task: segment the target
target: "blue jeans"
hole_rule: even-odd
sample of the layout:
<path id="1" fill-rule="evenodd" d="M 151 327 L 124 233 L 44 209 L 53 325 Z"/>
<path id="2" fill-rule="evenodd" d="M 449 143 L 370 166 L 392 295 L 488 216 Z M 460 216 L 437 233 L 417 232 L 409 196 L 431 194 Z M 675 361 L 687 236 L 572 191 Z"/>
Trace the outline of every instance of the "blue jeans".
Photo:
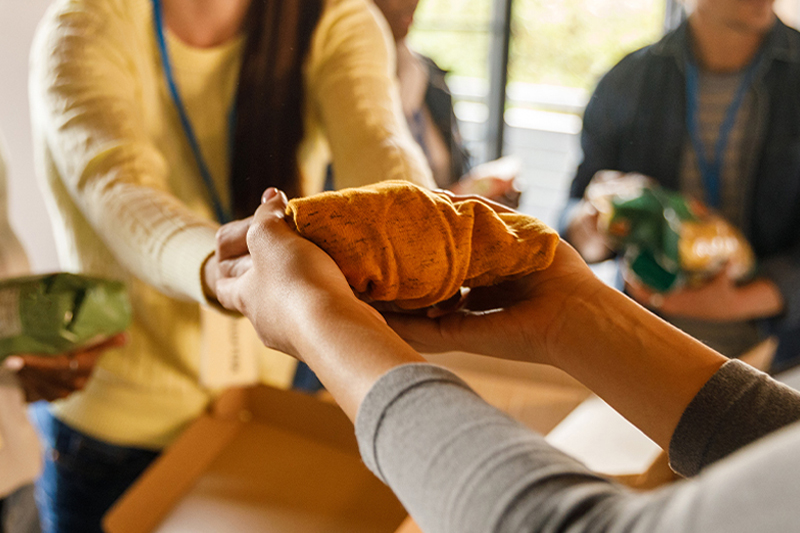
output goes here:
<path id="1" fill-rule="evenodd" d="M 40 402 L 31 406 L 31 418 L 38 431 L 44 450 L 44 466 L 42 474 L 36 485 L 36 498 L 39 509 L 43 533 L 102 533 L 101 522 L 103 515 L 158 455 L 158 451 L 118 446 L 92 438 L 66 425 L 52 415 L 46 403 Z"/>

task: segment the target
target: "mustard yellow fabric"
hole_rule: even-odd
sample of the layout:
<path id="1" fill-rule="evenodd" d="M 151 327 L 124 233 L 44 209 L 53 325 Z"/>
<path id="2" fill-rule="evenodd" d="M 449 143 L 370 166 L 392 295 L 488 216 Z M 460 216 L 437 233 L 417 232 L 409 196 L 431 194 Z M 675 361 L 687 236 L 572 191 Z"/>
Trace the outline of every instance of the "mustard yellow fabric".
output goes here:
<path id="1" fill-rule="evenodd" d="M 30 96 L 38 175 L 50 211 L 62 270 L 118 278 L 128 283 L 135 312 L 129 345 L 104 355 L 85 391 L 56 405 L 57 417 L 96 438 L 121 445 L 160 448 L 173 440 L 191 420 L 205 409 L 213 393 L 198 384 L 200 341 L 199 305 L 205 301 L 201 283 L 201 265 L 214 249 L 216 228 L 208 197 L 163 78 L 149 0 L 55 0 L 38 28 L 31 56 Z M 424 158 L 409 134 L 401 112 L 394 80 L 393 44 L 379 12 L 368 0 L 327 0 L 304 66 L 305 95 L 305 136 L 297 153 L 306 194 L 321 191 L 326 163 L 332 156 L 339 187 L 357 186 L 388 178 L 403 178 L 425 185 L 432 183 Z M 217 188 L 228 201 L 228 114 L 232 104 L 243 47 L 242 37 L 207 50 L 190 47 L 166 32 L 176 81 Z"/>
<path id="2" fill-rule="evenodd" d="M 392 302 L 405 309 L 425 308 L 453 296 L 459 288 L 492 285 L 546 268 L 551 264 L 559 238 L 556 232 L 535 218 L 517 213 L 497 213 L 485 203 L 474 199 L 454 201 L 448 194 L 432 192 L 406 182 L 389 181 L 364 187 L 325 193 L 290 201 L 286 211 L 299 234 L 317 244 L 334 259 L 355 291 L 366 294 L 372 300 Z"/>

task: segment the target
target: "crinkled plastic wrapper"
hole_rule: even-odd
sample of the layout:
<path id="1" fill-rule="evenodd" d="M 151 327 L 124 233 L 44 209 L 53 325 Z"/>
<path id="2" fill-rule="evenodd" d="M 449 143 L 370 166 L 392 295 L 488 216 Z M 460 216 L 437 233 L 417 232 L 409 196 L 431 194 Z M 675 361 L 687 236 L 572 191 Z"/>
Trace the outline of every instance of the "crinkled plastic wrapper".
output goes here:
<path id="1" fill-rule="evenodd" d="M 702 285 L 726 267 L 734 280 L 743 281 L 752 276 L 755 270 L 755 256 L 749 243 L 735 227 L 700 202 L 660 187 L 651 178 L 638 174 L 626 174 L 610 171 L 602 171 L 593 180 L 586 192 L 586 198 L 599 212 L 598 224 L 600 231 L 606 235 L 612 248 L 622 255 L 629 271 L 652 290 L 666 292 L 685 286 L 692 287 Z"/>
<path id="2" fill-rule="evenodd" d="M 131 322 L 132 310 L 125 286 L 120 282 L 67 273 L 55 273 L 0 281 L 0 360 L 12 354 L 31 353 L 56 355 L 96 342 L 125 330 Z"/>

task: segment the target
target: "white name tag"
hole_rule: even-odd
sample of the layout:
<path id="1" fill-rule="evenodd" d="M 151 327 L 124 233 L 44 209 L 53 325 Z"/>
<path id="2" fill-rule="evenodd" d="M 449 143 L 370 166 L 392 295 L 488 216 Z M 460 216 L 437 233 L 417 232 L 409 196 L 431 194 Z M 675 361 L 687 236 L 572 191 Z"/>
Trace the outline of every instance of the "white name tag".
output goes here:
<path id="1" fill-rule="evenodd" d="M 220 312 L 215 309 L 203 306 L 201 312 L 202 341 L 200 367 L 200 380 L 203 385 L 213 389 L 252 385 L 258 383 L 264 383 L 286 389 L 291 385 L 296 367 L 296 360 L 285 354 L 265 347 L 248 320 L 244 318 L 237 318 Z"/>

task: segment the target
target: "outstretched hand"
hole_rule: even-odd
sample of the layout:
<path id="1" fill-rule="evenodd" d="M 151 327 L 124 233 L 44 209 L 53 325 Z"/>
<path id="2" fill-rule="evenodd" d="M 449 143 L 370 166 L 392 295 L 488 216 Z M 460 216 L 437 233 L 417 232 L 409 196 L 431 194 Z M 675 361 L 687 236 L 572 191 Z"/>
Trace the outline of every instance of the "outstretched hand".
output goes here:
<path id="1" fill-rule="evenodd" d="M 576 294 L 591 294 L 593 284 L 600 283 L 574 249 L 562 240 L 558 246 L 553 263 L 545 270 L 532 273 L 522 278 L 494 286 L 471 289 L 457 311 L 437 317 L 425 317 L 385 313 L 388 324 L 404 339 L 421 352 L 464 351 L 508 359 L 550 363 L 551 346 L 555 343 L 564 309 L 570 297 Z"/>
<path id="2" fill-rule="evenodd" d="M 51 401 L 65 398 L 72 393 L 83 389 L 88 381 L 100 356 L 108 349 L 124 345 L 127 341 L 127 334 L 121 333 L 102 342 L 64 354 L 53 356 L 49 355 L 21 354 L 8 357 L 4 362 L 5 366 L 16 373 L 17 378 L 24 392 L 26 401 L 31 402 L 42 400 Z"/>
<path id="3" fill-rule="evenodd" d="M 284 194 L 271 187 L 264 193 L 262 204 L 247 224 L 240 222 L 223 227 L 218 234 L 219 266 L 221 277 L 216 286 L 217 297 L 224 307 L 241 312 L 252 322 L 261 339 L 266 345 L 298 357 L 302 357 L 293 342 L 298 332 L 306 325 L 304 309 L 316 298 L 358 302 L 355 296 L 341 271 L 330 257 L 314 244 L 298 235 L 285 220 L 287 200 Z M 364 308 L 368 308 L 367 304 L 357 302 Z"/>

